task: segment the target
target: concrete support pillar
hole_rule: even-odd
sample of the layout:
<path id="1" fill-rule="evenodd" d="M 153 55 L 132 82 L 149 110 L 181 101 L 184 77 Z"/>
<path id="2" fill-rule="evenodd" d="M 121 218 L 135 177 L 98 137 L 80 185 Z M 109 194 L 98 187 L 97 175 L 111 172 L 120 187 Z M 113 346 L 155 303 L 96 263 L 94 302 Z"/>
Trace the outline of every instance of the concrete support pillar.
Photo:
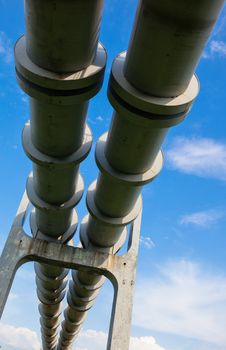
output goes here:
<path id="1" fill-rule="evenodd" d="M 16 72 L 19 85 L 30 98 L 30 122 L 26 124 L 23 133 L 23 146 L 27 156 L 31 159 L 33 166 L 33 173 L 29 176 L 26 187 L 28 196 L 34 208 L 30 218 L 31 229 L 34 236 L 47 241 L 58 241 L 63 244 L 69 243 L 76 230 L 78 221 L 77 214 L 74 208 L 81 199 L 84 188 L 83 180 L 79 172 L 80 163 L 85 159 L 90 150 L 92 142 L 92 134 L 86 123 L 86 118 L 89 101 L 101 89 L 106 62 L 106 51 L 98 41 L 99 31 L 103 0 L 73 1 L 25 0 L 26 22 L 26 36 L 21 37 L 17 42 L 15 48 Z M 42 338 L 43 350 L 56 350 L 61 311 L 61 303 L 65 294 L 68 270 L 56 266 L 35 263 L 37 293 L 40 303 L 39 308 Z"/>

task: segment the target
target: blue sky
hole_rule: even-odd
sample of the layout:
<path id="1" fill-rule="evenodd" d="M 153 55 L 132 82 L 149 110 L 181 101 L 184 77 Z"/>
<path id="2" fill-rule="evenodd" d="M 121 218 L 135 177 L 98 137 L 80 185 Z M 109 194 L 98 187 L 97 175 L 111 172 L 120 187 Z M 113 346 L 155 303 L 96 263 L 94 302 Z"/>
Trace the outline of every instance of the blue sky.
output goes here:
<path id="1" fill-rule="evenodd" d="M 226 258 L 225 254 L 226 242 L 225 228 L 226 224 L 226 113 L 225 109 L 226 53 L 226 8 L 222 13 L 215 29 L 206 47 L 197 70 L 201 85 L 201 90 L 191 112 L 184 122 L 170 131 L 164 144 L 165 164 L 160 176 L 150 185 L 145 188 L 143 193 L 144 207 L 134 308 L 131 346 L 131 350 L 226 350 Z M 18 0 L 0 0 L 0 131 L 0 158 L 2 169 L 0 176 L 0 191 L 1 195 L 0 208 L 0 250 L 3 246 L 24 189 L 27 176 L 32 165 L 23 152 L 21 144 L 21 132 L 24 124 L 29 117 L 28 99 L 20 90 L 15 81 L 13 57 L 13 44 L 24 32 L 23 2 Z M 39 330 L 37 302 L 32 264 L 28 264 L 19 270 L 0 325 L 0 344 L 4 350 L 39 350 Z M 108 64 L 104 86 L 101 92 L 91 103 L 88 115 L 88 120 L 93 132 L 94 142 L 108 129 L 112 112 L 112 108 L 106 98 L 106 87 L 113 58 L 127 47 L 137 1 L 133 0 L 118 1 L 114 0 L 106 0 L 101 31 L 101 39 L 108 52 Z M 79 339 L 75 345 L 74 350 L 105 349 L 112 295 L 111 283 L 106 283 L 101 295 L 90 314 Z M 97 175 L 97 169 L 92 152 L 82 166 L 82 172 L 87 187 Z M 78 209 L 80 219 L 86 214 L 84 198 Z"/>

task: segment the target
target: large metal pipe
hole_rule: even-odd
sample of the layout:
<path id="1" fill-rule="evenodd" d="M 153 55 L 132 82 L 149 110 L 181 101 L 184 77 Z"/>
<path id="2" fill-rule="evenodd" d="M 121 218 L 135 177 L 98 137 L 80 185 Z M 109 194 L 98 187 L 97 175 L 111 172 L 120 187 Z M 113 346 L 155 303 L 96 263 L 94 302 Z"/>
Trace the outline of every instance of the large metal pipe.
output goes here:
<path id="1" fill-rule="evenodd" d="M 140 0 L 138 8 L 133 31 L 131 37 L 126 61 L 124 69 L 126 79 L 135 87 L 149 95 L 163 97 L 168 97 L 177 96 L 184 92 L 188 85 L 198 62 L 205 44 L 218 17 L 220 11 L 224 3 L 224 0 L 190 0 L 188 1 L 176 0 L 169 2 L 165 0 Z"/>
<path id="2" fill-rule="evenodd" d="M 83 102 L 75 104 L 66 105 L 52 104 L 45 101 L 42 101 L 32 98 L 30 100 L 30 114 L 32 119 L 31 124 L 32 127 L 31 134 L 32 141 L 36 148 L 42 152 L 51 156 L 65 156 L 69 155 L 79 148 L 82 143 L 85 130 L 84 129 L 88 106 L 87 102 Z"/>
<path id="3" fill-rule="evenodd" d="M 192 77 L 185 92 L 179 96 L 174 98 L 157 98 L 146 94 L 132 86 L 127 80 L 124 75 L 124 69 L 126 54 L 122 52 L 115 60 L 113 64 L 108 92 L 109 99 L 115 110 L 112 121 L 105 151 L 106 157 L 111 165 L 116 169 L 124 173 L 137 174 L 141 174 L 149 169 L 152 165 L 158 153 L 169 128 L 179 123 L 184 119 L 190 108 L 199 88 L 199 84 L 195 76 Z"/>
<path id="4" fill-rule="evenodd" d="M 196 33 L 199 24 L 200 30 L 200 39 L 195 40 L 194 32 L 186 33 L 185 40 L 194 44 L 189 46 L 189 54 L 183 42 L 178 41 L 178 57 L 171 61 L 172 71 L 168 64 L 166 73 L 160 50 L 152 50 L 155 42 L 156 47 L 164 46 L 165 38 L 161 41 L 155 39 L 164 35 L 167 21 L 164 14 L 171 13 L 176 16 L 175 23 L 182 23 L 181 11 L 191 7 L 187 2 L 174 0 L 169 10 L 165 1 L 156 2 L 150 1 L 140 1 L 137 18 L 132 37 L 130 48 L 127 55 L 123 53 L 118 56 L 113 63 L 108 92 L 109 99 L 114 109 L 112 124 L 108 136 L 104 135 L 100 138 L 96 148 L 96 160 L 100 173 L 97 181 L 90 186 L 87 195 L 87 206 L 90 214 L 84 218 L 80 232 L 81 242 L 85 248 L 91 246 L 93 250 L 103 251 L 110 250 L 117 251 L 123 242 L 122 235 L 126 227 L 136 216 L 141 206 L 140 197 L 142 186 L 151 181 L 157 176 L 162 166 L 162 156 L 159 150 L 169 128 L 181 122 L 188 113 L 199 90 L 199 84 L 197 79 L 193 74 L 204 43 L 216 19 L 223 1 L 216 1 L 217 6 L 208 0 L 197 3 L 192 1 L 191 17 L 198 19 L 194 22 Z M 85 316 L 95 299 L 99 285 L 95 275 L 90 273 L 89 279 L 82 271 L 73 274 L 68 295 L 68 303 L 57 350 L 66 350 L 71 348 L 73 340 L 78 333 L 83 319 L 81 312 Z M 164 4 L 165 10 L 159 13 L 160 18 L 153 25 L 149 20 L 157 14 L 152 9 L 159 8 Z M 170 78 L 174 78 L 177 83 L 176 92 Z M 157 91 L 148 88 L 159 85 L 162 89 Z M 150 11 L 144 12 L 144 6 L 149 7 Z M 165 72 L 161 82 L 161 71 Z M 195 18 L 196 9 L 200 15 Z M 205 18 L 200 17 L 202 10 Z M 188 53 L 190 59 L 185 59 Z M 172 45 L 171 55 L 174 50 Z M 208 20 L 212 19 L 211 25 Z M 167 41 L 169 37 L 166 32 Z M 165 42 L 168 46 L 172 44 Z"/>
<path id="5" fill-rule="evenodd" d="M 98 41 L 101 14 L 103 0 L 71 1 L 25 0 L 26 20 L 26 36 L 19 39 L 15 47 L 15 52 L 17 79 L 21 87 L 30 97 L 30 123 L 26 124 L 23 133 L 23 146 L 26 153 L 33 163 L 33 172 L 27 182 L 27 194 L 35 209 L 30 217 L 31 229 L 34 236 L 49 241 L 59 241 L 63 244 L 67 244 L 73 236 L 77 227 L 77 215 L 74 207 L 82 197 L 84 186 L 83 181 L 79 173 L 80 162 L 88 155 L 92 141 L 91 131 L 86 124 L 86 117 L 89 100 L 101 89 L 106 62 L 106 53 L 102 45 Z M 35 264 L 37 292 L 40 303 L 39 309 L 43 346 L 43 350 L 54 350 L 56 346 L 61 309 L 61 303 L 65 294 L 68 270 L 46 264 Z"/>
<path id="6" fill-rule="evenodd" d="M 25 2 L 27 50 L 28 55 L 32 61 L 41 67 L 56 72 L 73 72 L 82 70 L 91 64 L 96 54 L 102 13 L 103 0 L 47 0 L 26 0 Z"/>

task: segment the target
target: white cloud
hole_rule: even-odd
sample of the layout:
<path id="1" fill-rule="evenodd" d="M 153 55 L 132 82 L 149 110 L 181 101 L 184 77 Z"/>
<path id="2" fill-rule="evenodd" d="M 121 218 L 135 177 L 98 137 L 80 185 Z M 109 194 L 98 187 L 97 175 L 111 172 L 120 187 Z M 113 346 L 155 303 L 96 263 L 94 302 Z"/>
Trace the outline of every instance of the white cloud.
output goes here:
<path id="1" fill-rule="evenodd" d="M 40 344 L 36 333 L 27 328 L 19 328 L 9 325 L 4 324 L 0 324 L 0 345 L 9 346 L 18 350 L 40 350 Z M 73 347 L 74 350 L 94 350 L 92 349 L 105 350 L 106 348 L 107 338 L 107 334 L 103 332 L 99 331 L 91 330 L 81 332 Z M 144 337 L 131 337 L 130 346 L 130 350 L 166 350 L 159 345 L 158 345 L 154 337 L 150 336 Z"/>
<path id="2" fill-rule="evenodd" d="M 205 51 L 203 52 L 202 57 L 206 59 L 212 59 L 216 57 L 216 56 L 225 57 L 226 57 L 226 44 L 224 41 L 220 40 L 211 40 L 208 45 Z"/>
<path id="3" fill-rule="evenodd" d="M 103 117 L 99 116 L 96 118 L 97 121 L 102 122 L 104 120 Z"/>
<path id="4" fill-rule="evenodd" d="M 14 300 L 18 299 L 18 295 L 16 293 L 10 292 L 9 297 L 8 295 L 8 300 Z"/>
<path id="5" fill-rule="evenodd" d="M 130 346 L 130 350 L 164 350 L 164 348 L 157 344 L 155 338 L 150 336 L 145 336 L 147 337 L 131 337 Z"/>
<path id="6" fill-rule="evenodd" d="M 216 222 L 221 219 L 224 215 L 225 214 L 221 211 L 217 210 L 205 210 L 207 211 L 202 211 L 196 212 L 189 214 L 187 214 L 181 217 L 180 222 L 182 224 L 192 224 L 198 226 L 205 227 L 210 225 Z"/>
<path id="7" fill-rule="evenodd" d="M 28 97 L 26 96 L 24 96 L 21 98 L 22 102 L 23 102 L 27 104 L 29 101 Z"/>
<path id="8" fill-rule="evenodd" d="M 147 249 L 151 249 L 155 247 L 155 245 L 151 238 L 150 237 L 146 237 L 142 236 L 140 238 L 140 245 Z"/>
<path id="9" fill-rule="evenodd" d="M 226 43 L 224 41 L 220 41 L 214 40 L 210 42 L 210 50 L 212 54 L 217 54 L 222 56 L 226 56 Z"/>
<path id="10" fill-rule="evenodd" d="M 86 330 L 88 331 L 82 331 L 79 336 L 74 346 L 74 350 L 94 350 L 92 349 L 105 350 L 106 348 L 107 338 L 107 334 L 103 332 L 91 330 Z M 165 350 L 164 348 L 157 344 L 157 343 L 154 337 L 150 336 L 151 337 L 131 337 L 130 346 L 130 350 Z"/>
<path id="11" fill-rule="evenodd" d="M 135 325 L 154 331 L 162 332 L 208 342 L 226 347 L 226 334 L 225 330 L 226 318 L 226 276 L 222 276 L 208 273 L 198 264 L 185 260 L 174 261 L 157 268 L 157 273 L 147 280 L 140 281 L 137 287 L 135 301 L 133 321 Z"/>
<path id="12" fill-rule="evenodd" d="M 96 348 L 100 350 L 104 350 L 106 348 L 107 336 L 104 332 L 92 330 L 88 330 L 86 331 L 82 331 L 79 335 L 78 339 L 76 341 L 74 348 L 74 350 L 89 350 L 94 349 Z"/>
<path id="13" fill-rule="evenodd" d="M 226 144 L 221 143 L 216 141 L 212 139 L 204 138 L 195 138 L 178 137 L 174 141 L 169 149 L 166 153 L 167 162 L 170 167 L 188 174 L 192 174 L 198 176 L 206 178 L 212 178 L 221 180 L 226 181 Z"/>
<path id="14" fill-rule="evenodd" d="M 12 50 L 12 46 L 11 42 L 8 38 L 6 34 L 4 32 L 0 31 L 0 57 L 2 56 L 5 62 L 6 63 L 8 64 L 12 62 L 13 57 Z"/>
<path id="15" fill-rule="evenodd" d="M 206 268 L 196 263 L 182 259 L 176 261 L 172 261 L 157 267 L 156 272 L 152 274 L 151 278 L 141 280 L 137 285 L 137 289 L 135 298 L 133 324 L 140 327 L 147 329 L 150 335 L 155 331 L 184 337 L 187 339 L 197 339 L 197 344 L 207 342 L 213 344 L 212 349 L 216 349 L 217 345 L 226 348 L 226 335 L 225 331 L 226 317 L 226 276 L 215 273 L 209 273 Z M 40 350 L 37 336 L 34 332 L 26 328 L 16 328 L 11 326 L 0 324 L 0 336 L 1 342 L 18 350 Z M 91 350 L 95 349 L 102 350 L 106 350 L 107 333 L 90 330 L 86 331 L 82 331 L 73 348 L 75 350 Z M 130 350 L 167 350 L 160 346 L 152 336 L 146 337 L 131 337 Z M 181 349 L 187 347 L 183 347 L 183 340 L 180 340 L 181 344 Z"/>
<path id="16" fill-rule="evenodd" d="M 0 338 L 1 344 L 3 344 L 11 346 L 17 350 L 40 350 L 40 344 L 38 340 L 37 334 L 33 331 L 27 328 L 18 327 L 18 328 L 13 326 L 0 323 Z"/>

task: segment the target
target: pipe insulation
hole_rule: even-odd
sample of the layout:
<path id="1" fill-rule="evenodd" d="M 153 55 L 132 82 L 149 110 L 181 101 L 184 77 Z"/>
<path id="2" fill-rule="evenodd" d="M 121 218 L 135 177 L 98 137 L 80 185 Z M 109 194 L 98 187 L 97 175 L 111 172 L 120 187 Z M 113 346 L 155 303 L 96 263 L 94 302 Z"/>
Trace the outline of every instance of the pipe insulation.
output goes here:
<path id="1" fill-rule="evenodd" d="M 191 0 L 187 1 L 183 0 L 174 0 L 170 2 L 166 0 L 139 0 L 139 4 L 131 37 L 124 69 L 124 73 L 126 78 L 133 86 L 149 95 L 163 97 L 170 97 L 182 94 L 186 89 L 188 85 L 201 56 L 202 51 L 223 6 L 225 0 Z"/>
<path id="2" fill-rule="evenodd" d="M 56 241 L 62 244 L 72 244 L 71 240 L 77 228 L 78 218 L 74 208 L 79 202 L 83 194 L 84 188 L 83 180 L 79 172 L 80 163 L 86 158 L 90 150 L 92 142 L 92 134 L 86 123 L 86 116 L 90 99 L 97 94 L 102 85 L 106 62 L 106 52 L 104 48 L 98 41 L 100 23 L 102 12 L 103 0 L 67 0 L 63 2 L 59 0 L 25 0 L 26 36 L 22 36 L 15 45 L 15 56 L 17 80 L 23 91 L 29 95 L 30 107 L 30 120 L 25 126 L 22 137 L 23 147 L 27 155 L 32 162 L 33 171 L 28 178 L 26 188 L 28 196 L 34 207 L 30 217 L 30 223 L 33 236 L 48 241 Z M 61 303 L 65 294 L 68 270 L 59 267 L 46 264 L 35 263 L 37 293 L 40 303 L 39 308 L 43 350 L 56 350 L 61 311 Z"/>
<path id="3" fill-rule="evenodd" d="M 25 0 L 26 35 L 27 39 L 27 54 L 34 63 L 41 67 L 54 72 L 63 73 L 80 71 L 91 65 L 95 57 L 98 44 L 98 40 L 102 14 L 103 0 L 38 0 Z"/>
<path id="4" fill-rule="evenodd" d="M 80 231 L 80 236 L 83 247 L 98 251 L 112 251 L 116 252 L 123 240 L 127 225 L 135 219 L 141 208 L 141 193 L 142 187 L 153 180 L 159 173 L 163 164 L 163 158 L 160 149 L 169 128 L 182 122 L 191 109 L 192 104 L 199 92 L 199 83 L 194 72 L 204 45 L 216 20 L 224 1 L 220 0 L 214 2 L 209 0 L 189 1 L 174 0 L 169 8 L 168 1 L 140 0 L 135 23 L 130 42 L 128 53 L 124 52 L 117 56 L 113 63 L 108 90 L 108 98 L 114 110 L 111 126 L 109 132 L 101 137 L 97 143 L 95 156 L 100 172 L 97 180 L 91 184 L 87 193 L 87 206 L 89 213 L 83 220 Z M 62 350 L 70 349 L 90 308 L 93 304 L 103 282 L 103 278 L 91 272 L 73 271 L 69 290 L 67 294 L 68 306 L 64 312 L 65 316 L 57 349 Z"/>

